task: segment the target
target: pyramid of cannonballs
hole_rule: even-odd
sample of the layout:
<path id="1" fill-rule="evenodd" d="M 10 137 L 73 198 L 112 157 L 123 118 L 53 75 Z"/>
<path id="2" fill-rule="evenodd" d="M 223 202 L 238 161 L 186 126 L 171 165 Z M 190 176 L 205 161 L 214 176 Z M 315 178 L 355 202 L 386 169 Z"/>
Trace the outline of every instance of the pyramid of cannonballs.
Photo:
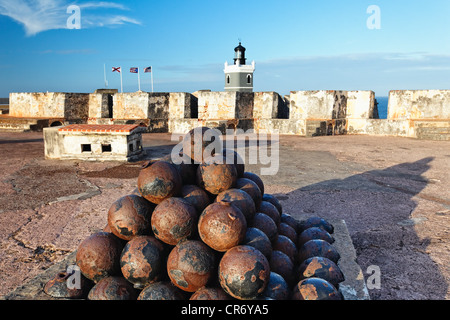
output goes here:
<path id="1" fill-rule="evenodd" d="M 299 300 L 342 299 L 337 287 L 344 277 L 337 264 L 340 256 L 333 246 L 333 226 L 323 219 L 316 217 L 300 222 L 282 210 L 282 206 L 275 196 L 264 193 L 264 184 L 258 175 L 246 171 L 241 157 L 233 149 L 231 162 L 226 149 L 204 159 L 196 159 L 196 155 L 203 154 L 209 143 L 194 133 L 203 133 L 209 128 L 201 127 L 190 131 L 183 139 L 183 150 L 190 150 L 191 163 L 174 164 L 170 156 L 143 165 L 137 181 L 137 189 L 134 194 L 124 196 L 113 203 L 108 213 L 107 226 L 104 231 L 91 235 L 80 244 L 76 256 L 76 263 L 83 276 L 83 287 L 70 293 L 70 297 L 81 297 L 84 293 L 90 300 L 124 300 L 128 299 L 151 300 L 224 300 L 228 299 Z"/>

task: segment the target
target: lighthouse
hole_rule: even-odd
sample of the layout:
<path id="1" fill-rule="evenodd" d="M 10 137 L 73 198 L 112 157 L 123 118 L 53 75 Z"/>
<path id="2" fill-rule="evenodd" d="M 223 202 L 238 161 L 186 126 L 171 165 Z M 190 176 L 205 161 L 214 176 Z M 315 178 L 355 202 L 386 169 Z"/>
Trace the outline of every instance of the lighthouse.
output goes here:
<path id="1" fill-rule="evenodd" d="M 251 65 L 246 65 L 246 59 L 245 54 L 246 48 L 241 45 L 241 41 L 239 44 L 234 50 L 235 52 L 234 60 L 234 64 L 230 65 L 226 61 L 224 71 L 225 75 L 225 91 L 252 92 L 253 92 L 253 75 L 255 68 L 255 63 L 253 60 Z"/>

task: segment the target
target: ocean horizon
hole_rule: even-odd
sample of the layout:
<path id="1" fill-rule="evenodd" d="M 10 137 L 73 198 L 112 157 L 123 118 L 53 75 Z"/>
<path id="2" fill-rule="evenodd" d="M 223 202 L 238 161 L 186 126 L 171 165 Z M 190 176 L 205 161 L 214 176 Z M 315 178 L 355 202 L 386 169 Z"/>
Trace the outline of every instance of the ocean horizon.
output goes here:
<path id="1" fill-rule="evenodd" d="M 378 108 L 379 118 L 382 119 L 387 119 L 388 111 L 388 103 L 389 97 L 376 97 L 376 99 L 378 103 Z"/>

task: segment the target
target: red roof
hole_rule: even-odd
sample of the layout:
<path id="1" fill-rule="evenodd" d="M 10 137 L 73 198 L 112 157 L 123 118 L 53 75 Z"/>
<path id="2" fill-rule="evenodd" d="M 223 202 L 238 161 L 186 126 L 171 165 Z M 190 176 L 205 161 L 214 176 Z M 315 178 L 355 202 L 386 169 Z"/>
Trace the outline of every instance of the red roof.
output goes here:
<path id="1" fill-rule="evenodd" d="M 135 124 L 123 125 L 107 125 L 85 124 L 72 124 L 74 125 L 69 125 L 59 129 L 59 131 L 70 132 L 88 132 L 97 133 L 118 132 L 122 132 L 129 133 L 140 126 Z"/>

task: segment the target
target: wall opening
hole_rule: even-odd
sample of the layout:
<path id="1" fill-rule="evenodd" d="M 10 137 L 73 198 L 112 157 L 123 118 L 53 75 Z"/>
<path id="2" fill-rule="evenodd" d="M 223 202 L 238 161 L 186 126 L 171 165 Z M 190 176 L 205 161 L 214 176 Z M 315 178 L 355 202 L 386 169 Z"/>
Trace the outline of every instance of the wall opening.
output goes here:
<path id="1" fill-rule="evenodd" d="M 50 127 L 58 127 L 64 125 L 59 121 L 55 121 L 51 123 Z"/>
<path id="2" fill-rule="evenodd" d="M 249 75 L 251 74 L 247 75 L 247 84 L 251 84 L 251 75 Z"/>
<path id="3" fill-rule="evenodd" d="M 111 144 L 103 144 L 102 147 L 102 153 L 110 153 L 112 152 L 112 148 Z"/>
<path id="4" fill-rule="evenodd" d="M 134 152 L 134 146 L 131 142 L 129 145 L 129 151 L 130 153 Z"/>
<path id="5" fill-rule="evenodd" d="M 83 144 L 82 143 L 81 148 L 82 153 L 91 152 L 92 152 L 92 149 L 91 144 Z"/>
<path id="6" fill-rule="evenodd" d="M 112 119 L 113 117 L 113 95 L 109 94 L 108 95 L 108 118 Z"/>

